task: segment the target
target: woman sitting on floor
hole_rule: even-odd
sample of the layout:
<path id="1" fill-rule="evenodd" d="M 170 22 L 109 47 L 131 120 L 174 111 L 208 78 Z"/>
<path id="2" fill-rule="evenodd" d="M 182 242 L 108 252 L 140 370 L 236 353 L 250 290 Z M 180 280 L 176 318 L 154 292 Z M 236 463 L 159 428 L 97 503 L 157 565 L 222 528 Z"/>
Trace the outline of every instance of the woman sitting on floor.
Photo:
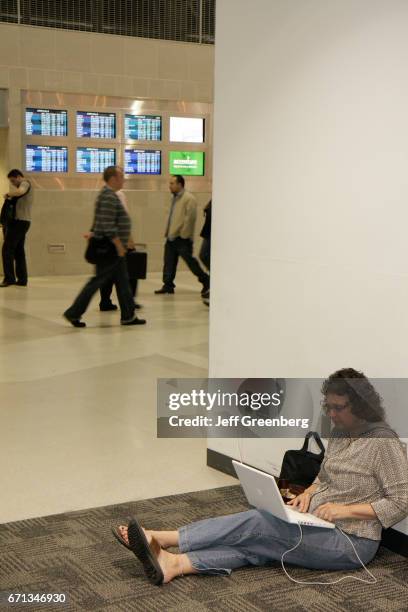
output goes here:
<path id="1" fill-rule="evenodd" d="M 285 557 L 288 562 L 306 568 L 322 570 L 348 570 L 362 567 L 356 552 L 364 564 L 370 563 L 379 548 L 382 528 L 388 528 L 408 515 L 408 463 L 406 451 L 395 432 L 385 422 L 381 398 L 364 375 L 352 369 L 344 369 L 333 374 L 323 384 L 323 410 L 331 418 L 334 428 L 321 469 L 315 483 L 289 503 L 301 512 L 311 512 L 321 518 L 334 523 L 341 529 L 331 529 L 304 525 L 302 543 Z M 281 559 L 283 554 L 299 542 L 299 525 L 285 522 L 268 513 L 254 509 L 245 512 L 204 520 L 182 527 L 176 531 L 145 531 L 135 519 L 126 526 L 120 526 L 114 533 L 121 543 L 134 552 L 142 564 L 146 575 L 153 584 L 167 583 L 177 576 L 199 573 L 226 575 L 236 568 L 248 565 L 262 566 Z M 179 547 L 180 553 L 174 554 L 167 551 L 168 547 Z"/>

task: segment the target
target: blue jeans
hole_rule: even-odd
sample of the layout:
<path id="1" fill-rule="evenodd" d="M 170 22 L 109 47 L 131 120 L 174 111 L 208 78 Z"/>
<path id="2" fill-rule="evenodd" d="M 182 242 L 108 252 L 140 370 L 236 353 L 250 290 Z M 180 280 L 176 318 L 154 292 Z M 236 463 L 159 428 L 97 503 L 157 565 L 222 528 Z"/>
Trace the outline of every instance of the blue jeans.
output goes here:
<path id="1" fill-rule="evenodd" d="M 280 561 L 283 553 L 295 546 L 300 541 L 300 530 L 298 525 L 285 522 L 268 513 L 254 510 L 200 521 L 183 527 L 179 529 L 179 552 L 186 553 L 195 569 L 208 574 L 230 574 L 232 570 L 246 565 L 263 566 L 275 561 Z M 303 535 L 302 542 L 298 548 L 285 556 L 284 562 L 306 568 L 322 570 L 350 570 L 362 567 L 350 543 L 340 530 L 308 526 L 302 526 Z M 367 564 L 374 558 L 380 542 L 347 534 L 353 543 L 363 563 Z"/>

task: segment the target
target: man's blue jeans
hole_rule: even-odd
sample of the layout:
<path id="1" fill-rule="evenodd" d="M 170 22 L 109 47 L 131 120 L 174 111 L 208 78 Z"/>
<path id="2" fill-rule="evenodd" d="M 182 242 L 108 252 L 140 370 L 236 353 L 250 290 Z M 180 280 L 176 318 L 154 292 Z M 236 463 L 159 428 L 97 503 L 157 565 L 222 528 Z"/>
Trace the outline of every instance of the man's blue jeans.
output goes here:
<path id="1" fill-rule="evenodd" d="M 179 551 L 187 554 L 194 568 L 206 574 L 230 574 L 232 570 L 247 565 L 263 566 L 275 561 L 280 561 L 283 554 L 297 544 L 300 539 L 300 530 L 298 525 L 285 522 L 269 514 L 254 509 L 241 513 L 209 519 L 190 524 L 179 529 Z M 303 535 L 302 542 L 298 548 L 285 556 L 285 562 L 306 568 L 322 570 L 351 570 L 362 567 L 350 543 L 340 530 L 308 526 L 302 526 Z M 379 541 L 359 537 L 348 534 L 364 564 L 370 563 L 379 548 Z"/>

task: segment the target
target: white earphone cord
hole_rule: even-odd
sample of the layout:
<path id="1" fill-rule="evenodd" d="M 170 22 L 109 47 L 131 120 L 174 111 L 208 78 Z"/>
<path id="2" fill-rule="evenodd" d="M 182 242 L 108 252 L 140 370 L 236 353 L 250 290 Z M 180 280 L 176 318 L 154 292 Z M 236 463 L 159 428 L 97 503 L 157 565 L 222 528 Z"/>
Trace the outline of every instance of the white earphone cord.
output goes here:
<path id="1" fill-rule="evenodd" d="M 373 584 L 377 583 L 377 579 L 375 577 L 367 568 L 364 564 L 359 556 L 355 547 L 353 543 L 347 534 L 343 532 L 342 528 L 336 527 L 347 539 L 350 543 L 362 567 L 368 573 L 372 580 L 368 580 L 352 575 L 347 575 L 340 578 L 334 581 L 321 582 L 317 581 L 303 581 L 297 580 L 291 577 L 287 571 L 284 565 L 284 557 L 290 552 L 294 551 L 301 544 L 303 537 L 303 533 L 302 528 L 300 523 L 297 523 L 299 527 L 301 536 L 299 541 L 294 547 L 283 553 L 281 558 L 281 562 L 282 568 L 288 578 L 292 581 L 298 584 L 309 585 L 331 585 L 336 584 L 340 582 L 349 578 L 365 583 L 369 584 Z"/>

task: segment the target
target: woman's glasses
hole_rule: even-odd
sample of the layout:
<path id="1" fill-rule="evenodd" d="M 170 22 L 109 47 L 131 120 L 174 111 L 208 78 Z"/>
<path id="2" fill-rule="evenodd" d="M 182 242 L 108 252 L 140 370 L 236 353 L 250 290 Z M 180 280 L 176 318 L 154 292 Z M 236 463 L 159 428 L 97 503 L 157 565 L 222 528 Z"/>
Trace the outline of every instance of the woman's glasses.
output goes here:
<path id="1" fill-rule="evenodd" d="M 336 414 L 340 413 L 345 409 L 350 406 L 350 402 L 348 401 L 344 404 L 338 404 L 330 403 L 325 400 L 321 400 L 321 404 L 323 411 L 327 414 L 331 411 L 335 412 Z"/>

